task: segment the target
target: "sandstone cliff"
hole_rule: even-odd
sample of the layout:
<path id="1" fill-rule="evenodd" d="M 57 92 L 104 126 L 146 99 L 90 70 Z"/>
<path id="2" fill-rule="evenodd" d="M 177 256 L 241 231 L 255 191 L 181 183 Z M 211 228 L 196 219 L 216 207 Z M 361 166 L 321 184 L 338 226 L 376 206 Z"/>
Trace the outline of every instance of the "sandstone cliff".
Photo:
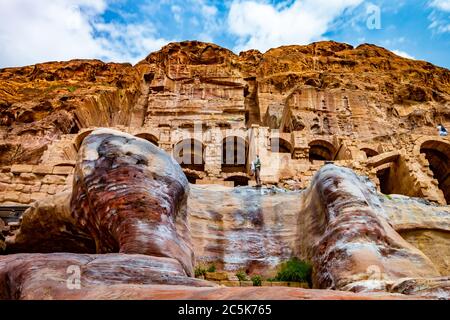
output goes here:
<path id="1" fill-rule="evenodd" d="M 30 206 L 20 220 L 0 224 L 0 271 L 0 299 L 104 298 L 310 298 L 447 298 L 450 291 L 450 207 L 450 156 L 450 139 L 435 134 L 438 122 L 450 128 L 450 71 L 425 62 L 402 58 L 382 48 L 366 44 L 356 47 L 334 42 L 321 42 L 303 46 L 285 46 L 263 53 L 253 50 L 237 54 L 213 44 L 192 41 L 169 44 L 134 66 L 90 60 L 76 60 L 0 70 L 0 213 L 18 220 L 21 212 Z M 215 263 L 219 268 L 232 273 L 240 270 L 272 277 L 278 264 L 295 255 L 313 264 L 313 286 L 319 290 L 251 288 L 218 288 L 212 283 L 192 278 L 196 263 Z M 82 290 L 74 293 L 65 288 L 66 269 L 74 264 L 82 268 Z M 263 188 L 252 188 L 249 166 L 256 154 L 261 155 Z M 227 140 L 244 152 L 240 163 L 233 150 L 228 164 Z M 200 159 L 199 163 L 185 163 L 185 159 Z M 193 128 L 200 125 L 200 139 Z"/>
<path id="2" fill-rule="evenodd" d="M 341 133 L 365 138 L 391 135 L 400 131 L 423 133 L 433 132 L 436 122 L 449 123 L 450 71 L 425 62 L 402 58 L 382 48 L 366 44 L 354 48 L 349 45 L 333 42 L 320 42 L 305 46 L 288 46 L 270 50 L 263 54 L 254 49 L 238 54 L 212 44 L 193 41 L 169 44 L 133 67 L 128 64 L 106 64 L 99 61 L 77 60 L 66 62 L 53 62 L 19 68 L 0 69 L 0 100 L 1 164 L 20 163 L 38 163 L 48 144 L 63 134 L 76 133 L 81 129 L 93 126 L 140 125 L 166 123 L 172 114 L 184 114 L 186 119 L 209 119 L 235 121 L 237 116 L 245 120 L 246 125 L 261 124 L 284 131 L 301 130 L 323 135 Z M 345 118 L 351 118 L 354 124 L 350 125 Z M 342 100 L 347 102 L 341 111 Z"/>

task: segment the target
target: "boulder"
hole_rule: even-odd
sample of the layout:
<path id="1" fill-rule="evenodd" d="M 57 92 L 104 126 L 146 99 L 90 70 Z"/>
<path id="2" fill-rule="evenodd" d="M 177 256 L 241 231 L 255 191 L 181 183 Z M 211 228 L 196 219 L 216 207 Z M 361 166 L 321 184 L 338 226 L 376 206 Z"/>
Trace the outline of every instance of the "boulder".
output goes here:
<path id="1" fill-rule="evenodd" d="M 346 290 L 389 290 L 389 284 L 398 280 L 408 278 L 432 278 L 439 277 L 440 273 L 428 257 L 401 237 L 388 222 L 388 217 L 372 185 L 368 185 L 364 179 L 356 175 L 352 170 L 331 165 L 326 165 L 316 174 L 310 187 L 302 196 L 300 204 L 301 210 L 299 214 L 299 228 L 303 236 L 299 237 L 299 255 L 313 263 L 313 283 L 315 288 Z"/>
<path id="2" fill-rule="evenodd" d="M 74 183 L 71 201 L 71 213 L 79 228 L 90 235 L 94 241 L 97 253 L 108 253 L 115 252 L 173 258 L 179 261 L 188 275 L 193 276 L 194 255 L 186 220 L 186 206 L 189 184 L 178 163 L 166 153 L 146 140 L 117 131 L 106 129 L 99 129 L 90 134 L 84 141 L 81 147 L 74 175 Z"/>

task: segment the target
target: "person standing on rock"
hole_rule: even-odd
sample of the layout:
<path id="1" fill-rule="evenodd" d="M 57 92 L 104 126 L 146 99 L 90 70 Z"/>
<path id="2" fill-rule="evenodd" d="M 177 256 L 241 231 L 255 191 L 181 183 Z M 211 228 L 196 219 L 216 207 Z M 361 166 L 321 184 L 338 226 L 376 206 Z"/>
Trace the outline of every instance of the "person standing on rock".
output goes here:
<path id="1" fill-rule="evenodd" d="M 256 159 L 253 161 L 252 166 L 252 171 L 254 171 L 255 176 L 256 184 L 258 187 L 261 186 L 260 174 L 261 166 L 261 162 L 259 156 L 260 155 L 256 155 Z"/>

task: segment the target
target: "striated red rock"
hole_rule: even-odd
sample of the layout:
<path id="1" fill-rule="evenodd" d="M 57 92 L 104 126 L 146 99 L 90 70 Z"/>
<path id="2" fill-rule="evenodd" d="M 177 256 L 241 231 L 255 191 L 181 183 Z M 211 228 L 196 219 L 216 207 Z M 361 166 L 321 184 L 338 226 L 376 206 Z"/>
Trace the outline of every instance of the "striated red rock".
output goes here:
<path id="1" fill-rule="evenodd" d="M 34 203 L 26 212 L 23 216 L 20 229 L 14 236 L 7 239 L 7 253 L 44 253 L 61 252 L 84 253 L 96 253 L 95 242 L 90 234 L 79 225 L 77 221 L 72 215 L 70 204 L 72 192 L 63 192 Z"/>
<path id="2" fill-rule="evenodd" d="M 174 121 L 172 114 L 190 115 L 173 125 L 181 125 L 195 116 L 206 121 L 212 120 L 226 123 L 230 114 L 236 115 L 249 127 L 253 124 L 262 124 L 275 129 L 313 132 L 327 135 L 344 134 L 359 137 L 376 137 L 382 135 L 391 135 L 401 129 L 420 134 L 434 132 L 436 123 L 447 122 L 450 117 L 448 109 L 450 98 L 450 71 L 425 62 L 402 58 L 383 48 L 367 44 L 356 47 L 331 41 L 319 42 L 303 46 L 294 45 L 271 49 L 264 54 L 254 49 L 238 54 L 214 44 L 195 41 L 168 44 L 136 65 L 107 63 L 95 60 L 75 60 L 64 62 L 52 62 L 17 68 L 0 69 L 0 131 L 3 137 L 0 141 L 0 164 L 19 163 L 38 163 L 50 143 L 64 134 L 77 132 L 81 129 L 93 126 L 106 127 L 121 125 L 139 127 L 145 123 L 151 126 Z M 348 110 L 340 110 L 343 98 L 350 102 Z M 354 125 L 342 123 L 349 118 Z M 324 114 L 317 112 L 319 107 L 325 110 Z M 150 118 L 157 115 L 159 120 Z"/>
<path id="3" fill-rule="evenodd" d="M 245 270 L 251 273 L 273 276 L 274 269 L 283 261 L 289 259 L 296 251 L 297 231 L 296 227 L 299 211 L 300 192 L 284 192 L 278 189 L 258 189 L 250 187 L 230 188 L 219 186 L 210 186 L 192 185 L 188 201 L 188 219 L 197 261 L 212 262 L 229 271 Z"/>
<path id="4" fill-rule="evenodd" d="M 95 131 L 85 139 L 81 148 L 74 176 L 74 185 L 71 203 L 72 215 L 79 226 L 89 234 L 95 242 L 97 253 L 119 252 L 129 254 L 141 254 L 173 258 L 179 261 L 189 276 L 193 275 L 194 256 L 186 223 L 186 204 L 188 189 L 188 182 L 181 169 L 174 159 L 148 141 L 113 130 L 104 129 Z"/>
<path id="5" fill-rule="evenodd" d="M 135 254 L 144 255 L 143 260 L 164 257 L 170 260 L 172 267 L 182 271 L 175 282 L 164 276 L 167 268 L 162 266 L 159 273 L 154 267 L 148 284 L 177 284 L 190 283 L 188 277 L 193 275 L 194 251 L 198 260 L 213 261 L 226 270 L 245 269 L 251 273 L 269 272 L 282 260 L 294 255 L 313 263 L 313 284 L 315 288 L 362 292 L 392 292 L 436 298 L 447 297 L 449 280 L 427 256 L 402 238 L 395 230 L 409 227 L 393 213 L 392 203 L 383 204 L 372 185 L 349 169 L 332 165 L 323 166 L 314 178 L 311 186 L 304 192 L 284 192 L 274 189 L 266 189 L 189 186 L 178 164 L 164 152 L 149 142 L 121 132 L 107 129 L 93 131 L 83 142 L 74 176 L 73 194 L 66 192 L 37 203 L 25 213 L 21 227 L 17 235 L 8 241 L 8 252 L 49 252 L 62 251 L 108 253 L 120 252 L 115 255 L 96 255 L 54 254 L 30 256 L 24 255 L 8 255 L 0 261 L 8 261 L 0 266 L 0 273 L 25 272 L 18 277 L 33 289 L 37 285 L 25 261 L 39 257 L 46 264 L 55 261 L 58 271 L 70 262 L 90 257 L 96 261 L 107 261 L 108 268 L 98 270 L 98 280 L 104 272 L 106 279 L 127 261 L 134 267 Z M 140 283 L 140 278 L 115 276 L 119 281 L 117 291 L 105 292 L 87 288 L 84 294 L 93 298 L 145 297 L 141 295 L 162 296 L 176 291 L 175 297 L 199 297 L 194 289 L 153 287 L 137 289 L 133 286 Z M 250 291 L 255 297 L 301 298 L 303 293 L 294 291 L 271 295 L 267 288 L 260 291 Z M 52 283 L 48 291 L 50 296 L 63 298 L 80 297 L 58 289 L 60 285 Z M 217 292 L 217 297 L 240 298 L 240 290 L 225 289 Z M 443 224 L 442 213 L 436 212 L 434 221 L 424 219 L 431 227 L 434 223 Z M 54 278 L 53 270 L 41 270 L 40 278 Z M 25 295 L 4 293 L 9 296 L 25 298 L 39 297 L 25 291 Z M 415 227 L 425 226 L 418 214 Z M 95 284 L 101 287 L 110 280 L 100 280 Z M 10 269 L 13 260 L 17 268 Z"/>
<path id="6" fill-rule="evenodd" d="M 27 254 L 0 256 L 0 299 L 20 299 L 24 300 L 61 299 L 153 299 L 196 299 L 237 299 L 242 300 L 309 299 L 351 300 L 360 299 L 420 299 L 420 296 L 407 296 L 383 293 L 363 293 L 359 294 L 330 290 L 307 290 L 299 288 L 280 288 L 260 287 L 232 288 L 218 287 L 210 282 L 187 277 L 184 271 L 175 259 L 123 254 L 86 255 L 62 253 L 60 254 Z M 73 267 L 78 268 L 80 277 L 79 287 L 73 287 L 76 283 L 73 277 Z"/>
<path id="7" fill-rule="evenodd" d="M 50 143 L 64 134 L 77 133 L 79 129 L 91 126 L 107 126 L 127 124 L 130 116 L 127 110 L 133 106 L 140 92 L 138 74 L 134 68 L 129 64 L 104 63 L 97 60 L 74 60 L 66 62 L 52 62 L 17 68 L 0 69 L 0 131 L 2 135 L 0 142 L 0 164 L 22 163 L 37 164 Z"/>
<path id="8" fill-rule="evenodd" d="M 109 295 L 113 294 L 114 288 L 109 293 L 104 289 L 118 287 L 132 293 L 136 288 L 147 287 L 151 284 L 181 285 L 192 287 L 205 287 L 214 286 L 213 283 L 188 277 L 184 270 L 176 259 L 143 255 L 125 254 L 86 255 L 63 253 L 56 253 L 52 254 L 25 254 L 0 256 L 0 299 L 72 299 L 79 294 L 78 299 L 89 299 L 89 296 L 81 297 L 87 293 L 94 295 L 100 289 L 100 295 L 96 295 L 96 299 L 107 299 Z M 80 284 L 80 291 L 72 285 Z M 122 298 L 126 298 L 125 294 Z"/>
<path id="9" fill-rule="evenodd" d="M 428 257 L 403 239 L 392 227 L 387 221 L 387 217 L 376 194 L 354 173 L 350 169 L 327 165 L 318 172 L 308 190 L 302 196 L 301 209 L 298 222 L 303 236 L 299 237 L 299 252 L 301 256 L 313 262 L 314 266 L 313 282 L 315 287 L 352 290 L 357 286 L 359 291 L 364 285 L 369 290 L 388 290 L 384 281 L 394 281 L 404 278 L 430 278 L 439 277 L 440 273 Z"/>

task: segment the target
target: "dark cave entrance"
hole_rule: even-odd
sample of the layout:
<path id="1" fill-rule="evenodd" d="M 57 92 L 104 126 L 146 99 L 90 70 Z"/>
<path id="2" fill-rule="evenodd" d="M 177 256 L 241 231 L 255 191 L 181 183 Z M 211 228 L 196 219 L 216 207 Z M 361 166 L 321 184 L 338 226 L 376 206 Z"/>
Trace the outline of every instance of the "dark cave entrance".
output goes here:
<path id="1" fill-rule="evenodd" d="M 241 176 L 234 176 L 226 178 L 225 181 L 233 181 L 235 187 L 242 186 L 248 186 L 250 178 L 249 177 Z"/>
<path id="2" fill-rule="evenodd" d="M 317 140 L 309 143 L 310 150 L 309 151 L 309 160 L 312 161 L 333 161 L 335 157 L 336 152 L 336 148 L 329 142 L 324 140 Z"/>
<path id="3" fill-rule="evenodd" d="M 450 204 L 450 145 L 444 142 L 438 141 L 429 141 L 422 144 L 420 151 L 423 155 L 424 154 L 429 163 L 429 166 L 434 175 L 434 178 L 438 181 L 438 185 L 439 189 L 443 192 L 447 204 Z"/>

